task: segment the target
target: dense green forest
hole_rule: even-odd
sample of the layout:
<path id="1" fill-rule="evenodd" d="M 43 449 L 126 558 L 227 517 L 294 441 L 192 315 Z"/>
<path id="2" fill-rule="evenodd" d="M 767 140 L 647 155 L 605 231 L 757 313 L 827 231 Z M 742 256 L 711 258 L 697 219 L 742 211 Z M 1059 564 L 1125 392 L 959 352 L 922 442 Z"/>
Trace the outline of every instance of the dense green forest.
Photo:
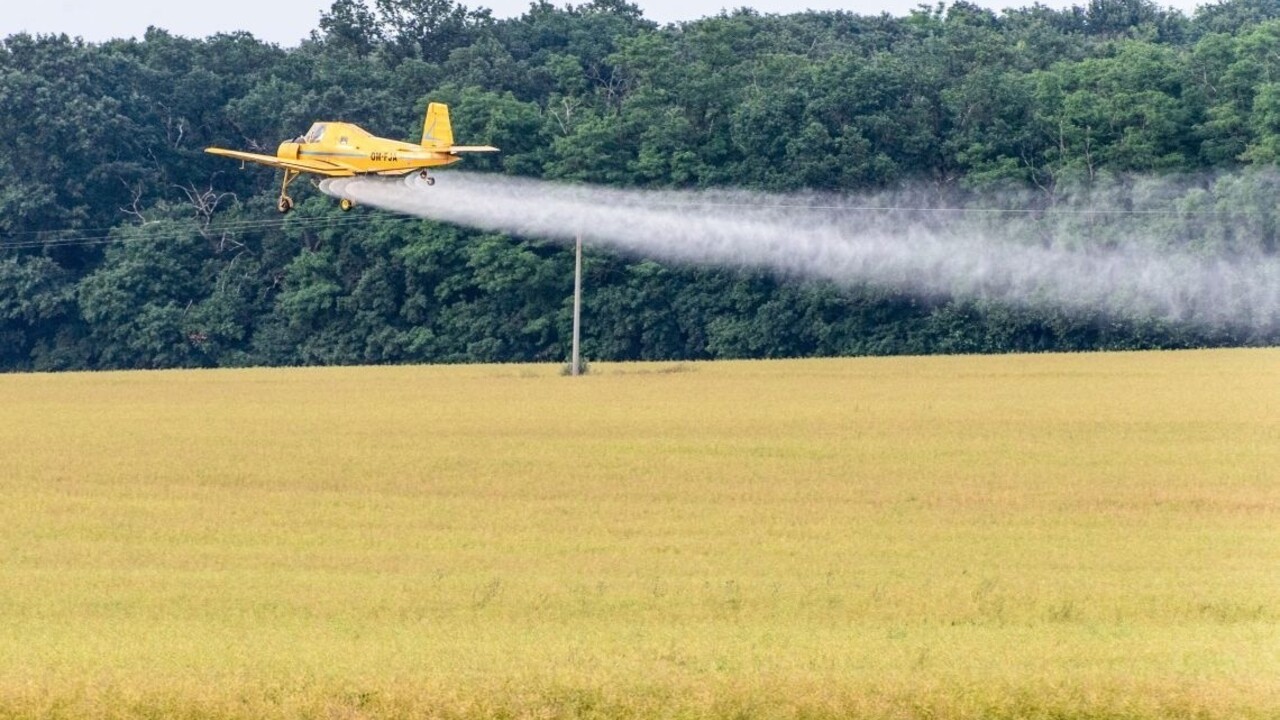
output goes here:
<path id="1" fill-rule="evenodd" d="M 472 170 L 632 187 L 866 191 L 912 183 L 969 189 L 1012 185 L 1051 195 L 1057 187 L 1131 174 L 1239 172 L 1261 248 L 1276 253 L 1275 174 L 1257 172 L 1280 156 L 1280 0 L 1232 0 L 1203 7 L 1190 17 L 1144 0 L 1097 0 L 1063 11 L 1038 6 L 996 13 L 962 2 L 891 17 L 825 11 L 779 16 L 743 11 L 662 27 L 622 0 L 559 7 L 542 1 L 512 20 L 443 0 L 337 0 L 302 46 L 285 50 L 242 33 L 187 40 L 154 28 L 142 39 L 93 44 L 62 36 L 11 35 L 0 44 L 0 369 L 122 368 L 275 364 L 562 360 L 568 352 L 572 251 L 536 238 L 512 238 L 362 209 L 345 215 L 314 188 L 295 185 L 299 208 L 283 222 L 274 210 L 279 177 L 201 153 L 210 144 L 268 152 L 318 119 L 349 119 L 380 135 L 417 140 L 428 100 L 448 102 L 459 140 L 498 145 L 501 155 L 466 159 Z M 946 298 L 917 298 L 874 287 L 842 287 L 751 272 L 672 266 L 595 251 L 587 257 L 584 350 L 589 358 L 615 360 L 1159 347 L 1277 343 L 1280 335 L 1174 325 Z"/>

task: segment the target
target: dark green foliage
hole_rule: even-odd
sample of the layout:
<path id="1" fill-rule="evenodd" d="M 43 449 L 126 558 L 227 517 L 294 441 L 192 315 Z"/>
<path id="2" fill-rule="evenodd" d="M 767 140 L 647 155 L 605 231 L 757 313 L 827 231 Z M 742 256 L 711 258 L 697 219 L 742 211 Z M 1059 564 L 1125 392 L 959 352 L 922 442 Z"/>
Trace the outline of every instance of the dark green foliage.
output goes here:
<path id="1" fill-rule="evenodd" d="M 200 151 L 211 144 L 268 151 L 318 118 L 351 119 L 378 134 L 416 140 L 427 101 L 450 102 L 458 138 L 503 147 L 500 156 L 468 158 L 468 170 L 652 188 L 742 187 L 769 190 L 875 191 L 908 182 L 954 191 L 1016 187 L 1050 203 L 1128 173 L 1205 173 L 1274 164 L 1280 155 L 1280 5 L 1276 0 L 1229 0 L 1203 7 L 1191 19 L 1146 0 L 1096 0 L 1062 11 L 1039 5 L 998 14 L 967 2 L 921 8 L 902 18 L 829 12 L 774 16 L 745 10 L 661 28 L 624 0 L 598 0 L 565 8 L 538 1 L 521 17 L 504 20 L 448 0 L 337 0 L 302 47 L 284 51 L 241 33 L 190 40 L 152 29 L 143 39 L 90 44 L 64 37 L 15 35 L 0 42 L 0 369 L 110 368 L 327 363 L 560 361 L 568 354 L 573 256 L 565 247 L 359 210 L 346 216 L 304 182 L 295 186 L 299 207 L 282 226 L 272 211 L 277 178 L 264 171 L 243 172 Z M 671 266 L 591 252 L 586 261 L 585 356 L 601 360 L 1063 350 L 1275 343 L 1278 337 L 972 301 L 912 298 L 873 287 L 844 288 L 756 273 Z M 1219 184 L 1214 197 L 1185 196 L 1186 209 L 1229 210 L 1242 220 L 1235 229 L 1207 229 L 1183 250 L 1238 248 L 1276 254 L 1275 176 L 1256 172 Z"/>

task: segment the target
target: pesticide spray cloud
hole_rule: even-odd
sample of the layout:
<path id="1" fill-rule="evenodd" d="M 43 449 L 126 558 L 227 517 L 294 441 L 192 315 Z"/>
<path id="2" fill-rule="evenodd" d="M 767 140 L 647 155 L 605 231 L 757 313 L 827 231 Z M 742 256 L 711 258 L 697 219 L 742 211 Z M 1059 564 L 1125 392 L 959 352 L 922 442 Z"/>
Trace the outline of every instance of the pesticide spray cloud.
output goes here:
<path id="1" fill-rule="evenodd" d="M 1159 182 L 1110 194 L 1106 203 L 1093 198 L 1066 198 L 1052 209 L 1030 207 L 1026 197 L 1010 193 L 969 200 L 966 206 L 940 206 L 937 199 L 906 191 L 873 196 L 779 195 L 764 193 L 625 190 L 451 171 L 430 188 L 416 177 L 327 179 L 320 186 L 326 193 L 387 210 L 524 237 L 571 241 L 580 231 L 586 243 L 632 255 L 682 263 L 764 269 L 788 276 L 829 280 L 842 285 L 871 284 L 931 298 L 952 297 L 1188 324 L 1262 335 L 1280 329 L 1280 260 L 1257 241 L 1242 218 L 1216 210 L 1186 206 L 1187 188 Z M 1175 196 L 1183 201 L 1183 209 L 1134 210 L 1135 198 L 1160 204 Z"/>

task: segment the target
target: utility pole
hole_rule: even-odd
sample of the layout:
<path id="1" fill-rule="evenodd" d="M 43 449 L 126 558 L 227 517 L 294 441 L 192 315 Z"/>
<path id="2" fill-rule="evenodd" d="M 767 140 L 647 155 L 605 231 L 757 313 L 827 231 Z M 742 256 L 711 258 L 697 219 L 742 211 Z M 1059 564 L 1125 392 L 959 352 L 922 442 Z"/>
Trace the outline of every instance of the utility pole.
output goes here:
<path id="1" fill-rule="evenodd" d="M 580 350 L 580 331 L 582 284 L 582 235 L 580 230 L 576 236 L 575 270 L 573 314 L 571 376 L 577 376 L 581 375 Z"/>

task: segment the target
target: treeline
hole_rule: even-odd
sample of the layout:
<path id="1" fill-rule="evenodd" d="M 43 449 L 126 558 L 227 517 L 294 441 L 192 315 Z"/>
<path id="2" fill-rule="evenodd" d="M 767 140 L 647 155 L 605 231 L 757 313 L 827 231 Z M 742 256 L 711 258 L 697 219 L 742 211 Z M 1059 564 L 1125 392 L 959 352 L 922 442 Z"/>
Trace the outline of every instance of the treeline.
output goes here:
<path id="1" fill-rule="evenodd" d="M 468 169 L 622 186 L 867 191 L 913 183 L 963 190 L 1017 186 L 1051 205 L 1059 192 L 1137 174 L 1241 172 L 1232 212 L 1248 212 L 1262 252 L 1276 253 L 1275 189 L 1270 174 L 1249 175 L 1280 155 L 1280 0 L 1233 0 L 1203 7 L 1190 17 L 1143 0 L 1098 0 L 1066 10 L 1032 7 L 998 14 L 963 2 L 895 17 L 829 12 L 773 16 L 744 11 L 661 28 L 622 0 L 561 7 L 537 2 L 521 17 L 506 20 L 444 0 L 337 0 L 300 48 L 284 50 L 241 33 L 192 40 L 151 29 L 143 39 L 92 44 L 65 37 L 14 35 L 0 43 L 0 369 L 51 369 L 284 364 L 559 360 L 568 349 L 572 257 L 560 246 L 358 210 L 345 216 L 317 191 L 296 186 L 300 207 L 282 223 L 273 209 L 279 178 L 202 154 L 209 144 L 268 152 L 318 119 L 346 119 L 382 135 L 416 139 L 427 100 L 450 102 L 457 138 L 502 147 L 500 156 L 467 159 Z M 675 267 L 595 252 L 588 257 L 584 344 L 589 358 L 614 360 L 1158 347 L 1276 343 L 1280 337 L 1037 308 L 899 295 L 879 287 L 843 288 L 738 271 Z"/>

